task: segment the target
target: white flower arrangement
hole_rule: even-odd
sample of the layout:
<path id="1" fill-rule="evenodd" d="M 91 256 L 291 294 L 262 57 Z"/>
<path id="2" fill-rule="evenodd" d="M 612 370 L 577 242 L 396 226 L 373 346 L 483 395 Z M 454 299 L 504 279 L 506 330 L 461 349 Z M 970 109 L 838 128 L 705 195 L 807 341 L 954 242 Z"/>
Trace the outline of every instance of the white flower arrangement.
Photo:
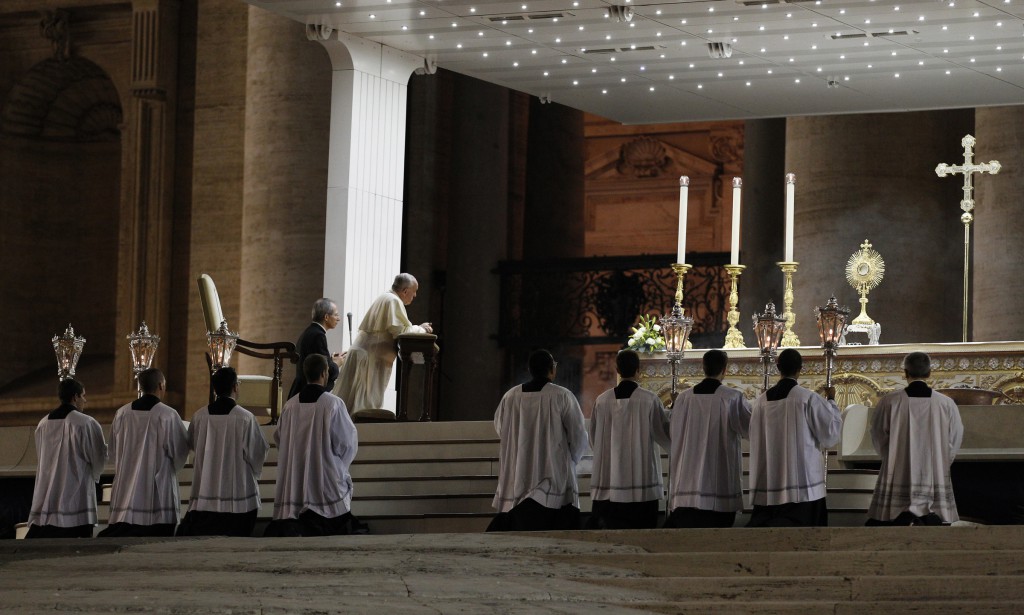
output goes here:
<path id="1" fill-rule="evenodd" d="M 633 329 L 633 333 L 626 343 L 627 348 L 639 352 L 653 352 L 666 349 L 666 342 L 662 333 L 661 325 L 657 324 L 657 317 L 645 315 L 640 317 L 638 324 Z"/>

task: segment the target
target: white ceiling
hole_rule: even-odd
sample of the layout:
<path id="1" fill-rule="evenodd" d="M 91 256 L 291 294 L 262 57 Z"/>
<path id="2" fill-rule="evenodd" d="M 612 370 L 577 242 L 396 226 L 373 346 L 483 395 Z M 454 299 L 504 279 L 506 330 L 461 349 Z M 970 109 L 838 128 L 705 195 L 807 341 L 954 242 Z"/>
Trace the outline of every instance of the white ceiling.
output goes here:
<path id="1" fill-rule="evenodd" d="M 436 61 L 438 66 L 629 124 L 1024 104 L 1024 0 L 916 0 L 901 2 L 866 0 L 754 1 L 732 0 L 679 1 L 627 0 L 340 0 L 286 0 L 246 0 L 251 3 L 308 24 L 328 24 L 342 31 Z M 708 42 L 730 42 L 732 58 L 712 59 L 708 52 Z M 633 8 L 632 21 L 622 23 L 608 16 L 608 8 L 616 4 Z"/>

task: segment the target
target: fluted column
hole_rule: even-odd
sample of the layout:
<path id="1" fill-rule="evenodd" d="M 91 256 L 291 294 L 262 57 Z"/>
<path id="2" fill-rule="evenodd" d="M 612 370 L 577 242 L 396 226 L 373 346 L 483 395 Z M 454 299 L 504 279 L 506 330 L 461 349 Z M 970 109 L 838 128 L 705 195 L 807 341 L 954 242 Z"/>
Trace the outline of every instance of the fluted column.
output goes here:
<path id="1" fill-rule="evenodd" d="M 323 263 L 323 294 L 334 299 L 342 312 L 352 311 L 356 325 L 375 297 L 389 288 L 395 274 L 399 272 L 402 240 L 407 84 L 414 70 L 424 65 L 422 59 L 367 40 L 334 33 L 325 28 L 309 27 L 306 35 L 323 42 L 333 67 L 325 233 Z M 396 410 L 394 375 L 385 392 L 384 407 Z M 340 327 L 327 335 L 331 349 L 343 347 L 343 331 Z"/>
<path id="2" fill-rule="evenodd" d="M 1024 340 L 1024 279 L 1019 270 L 1024 257 L 1024 218 L 1021 214 L 1021 205 L 1024 201 L 1024 106 L 1004 107 L 980 108 L 976 110 L 976 162 L 999 161 L 1002 167 L 997 176 L 982 175 L 975 178 L 975 198 L 976 202 L 973 243 L 973 341 Z"/>
<path id="3" fill-rule="evenodd" d="M 312 304 L 323 292 L 328 144 L 331 101 L 331 63 L 323 48 L 306 40 L 303 25 L 277 14 L 257 8 L 249 11 L 245 128 L 244 192 L 240 300 L 240 309 L 234 325 L 244 339 L 262 342 L 294 340 L 309 321 Z M 240 356 L 239 365 L 244 369 L 260 369 L 267 374 L 267 362 Z M 284 375 L 287 388 L 295 370 L 289 366 Z"/>
<path id="4" fill-rule="evenodd" d="M 962 238 L 959 183 L 935 176 L 934 169 L 939 162 L 955 162 L 961 138 L 974 126 L 972 110 L 789 118 L 787 124 L 786 172 L 796 173 L 794 259 L 801 264 L 794 278 L 796 332 L 805 346 L 819 344 L 812 309 L 825 303 L 832 293 L 852 310 L 858 303 L 858 296 L 845 280 L 845 262 L 867 238 L 887 263 L 884 281 L 869 295 L 868 314 L 882 325 L 881 343 L 953 342 L 961 340 Z M 773 258 L 783 260 L 783 236 L 779 233 Z M 777 296 L 782 294 L 783 275 L 776 271 Z M 777 177 L 778 190 L 783 190 L 784 178 Z"/>

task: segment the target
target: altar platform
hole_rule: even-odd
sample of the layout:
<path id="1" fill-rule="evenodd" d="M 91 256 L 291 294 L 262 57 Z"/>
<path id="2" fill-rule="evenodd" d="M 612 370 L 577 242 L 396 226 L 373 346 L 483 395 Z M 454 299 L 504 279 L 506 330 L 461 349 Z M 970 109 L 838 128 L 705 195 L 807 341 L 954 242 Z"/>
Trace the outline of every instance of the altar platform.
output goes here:
<path id="1" fill-rule="evenodd" d="M 973 387 L 998 391 L 1002 395 L 996 403 L 1024 405 L 1024 341 L 998 342 L 859 345 L 839 346 L 833 374 L 833 383 L 837 390 L 836 401 L 841 409 L 857 403 L 871 408 L 882 395 L 906 386 L 902 366 L 903 358 L 912 351 L 928 352 L 932 361 L 932 375 L 928 382 L 933 388 Z M 760 352 L 755 348 L 725 349 L 730 358 L 725 384 L 742 391 L 747 399 L 755 399 L 760 393 L 763 380 Z M 664 352 L 641 355 L 641 385 L 669 401 L 671 387 L 671 369 Z M 803 355 L 803 371 L 799 380 L 801 385 L 820 392 L 824 392 L 825 374 L 825 360 L 820 346 L 803 346 L 795 348 Z M 686 350 L 678 369 L 678 385 L 680 390 L 693 386 L 704 378 L 701 359 L 706 349 Z M 779 378 L 773 365 L 769 382 L 773 383 Z"/>

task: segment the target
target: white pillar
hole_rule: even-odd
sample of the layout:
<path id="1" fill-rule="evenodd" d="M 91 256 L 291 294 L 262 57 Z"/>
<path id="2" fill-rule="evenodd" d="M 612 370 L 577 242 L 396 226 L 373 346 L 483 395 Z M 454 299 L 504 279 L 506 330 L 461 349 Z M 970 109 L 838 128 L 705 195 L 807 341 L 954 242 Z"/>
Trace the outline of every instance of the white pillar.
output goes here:
<path id="1" fill-rule="evenodd" d="M 400 267 L 405 153 L 407 82 L 414 70 L 425 65 L 423 59 L 373 42 L 341 33 L 321 42 L 328 51 L 333 66 L 325 242 L 324 295 L 335 300 L 342 314 L 352 312 L 354 330 L 373 299 L 389 287 Z M 347 348 L 350 343 L 345 319 L 338 328 L 328 333 L 329 346 L 333 349 Z M 384 407 L 395 410 L 394 375 L 385 395 Z M 306 30 L 310 38 L 321 38 L 317 30 Z"/>

